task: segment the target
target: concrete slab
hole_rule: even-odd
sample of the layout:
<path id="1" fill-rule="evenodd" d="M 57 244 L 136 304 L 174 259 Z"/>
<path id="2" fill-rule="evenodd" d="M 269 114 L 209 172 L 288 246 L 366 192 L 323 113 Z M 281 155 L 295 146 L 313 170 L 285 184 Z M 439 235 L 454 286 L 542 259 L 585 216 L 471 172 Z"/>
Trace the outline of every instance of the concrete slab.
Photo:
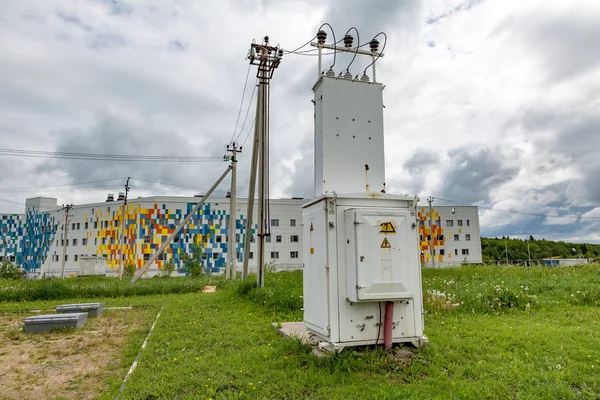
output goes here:
<path id="1" fill-rule="evenodd" d="M 85 312 L 91 317 L 96 317 L 102 315 L 104 310 L 104 303 L 84 303 L 82 304 L 70 304 L 55 306 L 56 313 L 80 313 Z"/>
<path id="2" fill-rule="evenodd" d="M 87 323 L 88 314 L 85 312 L 83 313 L 53 314 L 32 316 L 24 319 L 25 328 L 25 332 L 29 333 L 32 332 L 45 332 L 55 328 L 81 328 Z"/>
<path id="3" fill-rule="evenodd" d="M 283 323 L 273 323 L 272 325 L 274 329 L 277 329 L 278 333 L 284 336 L 290 337 L 297 338 L 301 339 L 303 344 L 310 345 L 313 349 L 313 354 L 320 357 L 328 355 L 328 353 L 324 351 L 319 348 L 319 340 L 312 334 L 307 331 L 305 327 L 303 322 L 287 322 Z"/>

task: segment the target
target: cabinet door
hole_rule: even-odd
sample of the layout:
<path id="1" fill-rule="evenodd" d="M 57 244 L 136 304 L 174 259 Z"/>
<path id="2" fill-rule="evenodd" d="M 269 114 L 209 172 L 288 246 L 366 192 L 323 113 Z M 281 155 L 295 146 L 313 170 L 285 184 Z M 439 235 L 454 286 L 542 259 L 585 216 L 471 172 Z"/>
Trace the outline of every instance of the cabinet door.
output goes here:
<path id="1" fill-rule="evenodd" d="M 372 301 L 412 299 L 414 295 L 409 291 L 410 283 L 410 269 L 415 267 L 413 258 L 410 252 L 414 252 L 416 244 L 412 234 L 412 222 L 409 210 L 397 209 L 351 209 L 346 211 L 346 231 L 347 239 L 346 248 L 348 273 L 347 288 L 350 301 L 358 302 L 363 301 Z"/>
<path id="2" fill-rule="evenodd" d="M 309 209 L 304 210 L 303 221 L 304 277 L 304 321 L 306 327 L 329 337 L 329 310 L 328 297 L 329 277 L 328 262 L 327 215 L 324 207 L 325 203 L 323 202 Z"/>

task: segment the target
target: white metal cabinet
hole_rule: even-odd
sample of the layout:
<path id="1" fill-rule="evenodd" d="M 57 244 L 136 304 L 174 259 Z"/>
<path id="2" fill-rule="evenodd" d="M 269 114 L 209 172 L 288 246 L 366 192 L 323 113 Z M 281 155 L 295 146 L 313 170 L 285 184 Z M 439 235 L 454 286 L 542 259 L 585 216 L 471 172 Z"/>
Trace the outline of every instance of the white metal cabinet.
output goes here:
<path id="1" fill-rule="evenodd" d="M 386 301 L 394 301 L 393 342 L 410 342 L 420 346 L 426 341 L 423 332 L 421 277 L 417 240 L 417 231 L 414 198 L 385 194 L 366 193 L 349 195 L 326 194 L 303 206 L 305 268 L 304 273 L 304 322 L 308 331 L 315 334 L 323 340 L 323 347 L 331 346 L 333 351 L 348 346 L 372 344 L 383 341 L 382 319 Z M 382 232 L 381 224 L 391 222 L 396 233 Z M 386 238 L 390 245 L 389 251 L 382 253 L 381 245 Z M 361 243 L 355 250 L 352 241 Z M 358 289 L 357 285 L 366 287 Z"/>

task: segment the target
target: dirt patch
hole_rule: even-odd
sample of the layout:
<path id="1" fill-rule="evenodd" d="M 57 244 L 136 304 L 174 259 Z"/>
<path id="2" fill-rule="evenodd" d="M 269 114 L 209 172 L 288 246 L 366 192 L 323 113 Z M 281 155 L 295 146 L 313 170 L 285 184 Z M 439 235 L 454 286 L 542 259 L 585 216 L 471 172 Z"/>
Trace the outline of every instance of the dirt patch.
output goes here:
<path id="1" fill-rule="evenodd" d="M 145 328 L 148 319 L 146 310 L 127 311 L 123 310 L 108 310 L 100 318 L 90 318 L 84 328 L 59 332 L 27 334 L 22 331 L 23 319 L 28 314 L 0 315 L 0 399 L 47 398 L 87 399 L 96 397 L 105 387 L 108 376 L 120 372 L 122 351 L 134 331 Z"/>
<path id="2" fill-rule="evenodd" d="M 395 362 L 395 363 L 408 366 L 411 362 L 415 354 L 410 351 L 403 349 L 394 349 L 391 354 Z"/>

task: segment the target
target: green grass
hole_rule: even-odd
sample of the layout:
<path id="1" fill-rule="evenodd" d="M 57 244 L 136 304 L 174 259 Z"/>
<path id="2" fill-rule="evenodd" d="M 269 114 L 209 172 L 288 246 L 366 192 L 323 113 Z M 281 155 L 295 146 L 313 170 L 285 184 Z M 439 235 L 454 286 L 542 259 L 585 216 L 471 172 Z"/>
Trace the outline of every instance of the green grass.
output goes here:
<path id="1" fill-rule="evenodd" d="M 160 319 L 134 373 L 129 380 L 122 398 L 143 399 L 400 399 L 484 399 L 522 398 L 563 399 L 600 399 L 600 330 L 597 325 L 600 320 L 600 265 L 567 268 L 465 267 L 422 271 L 426 303 L 425 332 L 431 342 L 423 349 L 409 349 L 413 354 L 412 359 L 398 359 L 380 349 L 367 348 L 351 349 L 330 357 L 320 358 L 296 340 L 278 336 L 270 326 L 272 322 L 301 320 L 302 275 L 298 272 L 271 274 L 266 275 L 266 288 L 257 290 L 251 282 L 222 285 L 216 293 L 192 293 L 109 299 L 107 305 L 125 305 L 129 301 L 164 306 Z M 99 398 L 114 398 L 123 377 L 122 373 L 136 355 L 142 336 L 133 338 L 122 361 L 121 375 L 117 374 L 107 382 L 107 390 Z"/>
<path id="2" fill-rule="evenodd" d="M 108 298 L 113 298 L 135 296 L 143 296 L 153 294 L 168 294 L 198 292 L 206 285 L 222 286 L 226 282 L 219 276 L 203 275 L 196 278 L 174 277 L 143 279 L 139 280 L 135 285 L 131 286 L 128 279 L 121 280 L 105 277 L 96 277 L 68 279 L 20 280 L 0 280 L 0 304 L 6 302 L 67 299 L 88 299 L 101 297 Z"/>

